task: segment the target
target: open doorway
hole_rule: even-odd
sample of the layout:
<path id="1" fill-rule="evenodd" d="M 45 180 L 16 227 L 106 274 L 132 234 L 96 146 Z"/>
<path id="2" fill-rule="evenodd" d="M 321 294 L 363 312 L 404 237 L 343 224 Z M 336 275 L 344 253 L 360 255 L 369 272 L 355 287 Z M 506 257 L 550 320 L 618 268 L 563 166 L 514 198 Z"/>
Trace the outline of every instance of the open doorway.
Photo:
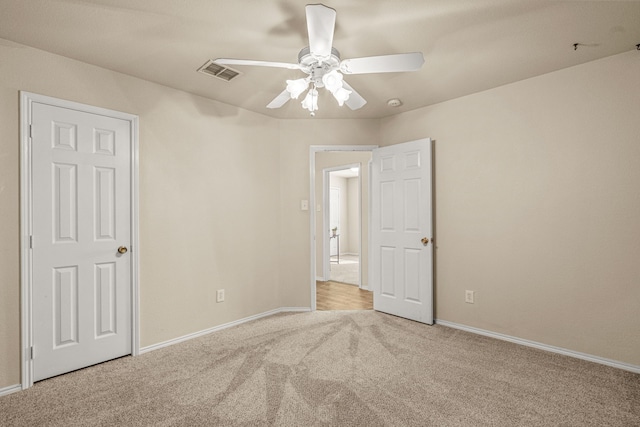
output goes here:
<path id="1" fill-rule="evenodd" d="M 361 233 L 361 239 L 367 238 L 367 244 L 361 243 L 362 281 L 360 290 L 370 287 L 373 291 L 373 304 L 375 310 L 433 325 L 433 227 L 432 196 L 433 174 L 432 170 L 433 148 L 431 139 L 426 138 L 380 148 L 368 146 L 311 146 L 310 151 L 310 200 L 317 204 L 318 184 L 316 177 L 324 156 L 347 156 L 345 152 L 368 151 L 371 155 L 367 170 L 367 178 L 371 177 L 371 184 L 363 184 L 361 188 L 367 188 L 367 202 L 360 205 L 368 207 L 360 211 L 368 217 L 362 220 L 362 226 L 367 223 L 367 232 Z M 311 239 L 311 311 L 318 309 L 317 297 L 318 264 L 323 263 L 316 246 L 328 239 L 325 228 L 321 227 L 316 219 L 316 212 L 322 212 L 322 206 L 316 205 L 316 209 L 311 209 L 310 235 Z M 324 168 L 358 160 L 340 158 L 336 165 L 326 164 Z M 364 256 L 365 250 L 372 255 Z"/>
<path id="2" fill-rule="evenodd" d="M 353 285 L 361 287 L 360 265 L 361 247 L 361 190 L 360 163 L 324 169 L 323 173 L 324 213 L 324 231 L 328 238 L 325 242 L 323 264 L 325 268 L 324 275 L 325 280 Z"/>
<path id="3" fill-rule="evenodd" d="M 314 178 L 314 190 L 311 197 L 315 203 L 313 227 L 314 237 L 315 273 L 313 302 L 316 310 L 373 309 L 373 300 L 368 284 L 368 257 L 369 165 L 371 158 L 370 148 L 364 151 L 340 151 L 324 150 L 313 153 Z"/>

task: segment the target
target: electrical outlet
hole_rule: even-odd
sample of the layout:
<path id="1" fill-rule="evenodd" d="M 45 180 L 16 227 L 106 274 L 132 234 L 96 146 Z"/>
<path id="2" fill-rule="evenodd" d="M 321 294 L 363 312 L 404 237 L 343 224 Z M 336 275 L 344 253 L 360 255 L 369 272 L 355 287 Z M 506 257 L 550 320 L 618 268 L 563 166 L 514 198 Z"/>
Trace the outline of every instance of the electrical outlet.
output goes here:
<path id="1" fill-rule="evenodd" d="M 224 302 L 225 298 L 225 290 L 223 289 L 219 289 L 221 290 L 217 290 L 216 297 L 216 302 L 221 303 L 219 302 Z"/>
<path id="2" fill-rule="evenodd" d="M 474 294 L 475 292 L 470 290 L 466 290 L 465 293 L 465 302 L 468 303 L 473 304 L 474 302 Z"/>

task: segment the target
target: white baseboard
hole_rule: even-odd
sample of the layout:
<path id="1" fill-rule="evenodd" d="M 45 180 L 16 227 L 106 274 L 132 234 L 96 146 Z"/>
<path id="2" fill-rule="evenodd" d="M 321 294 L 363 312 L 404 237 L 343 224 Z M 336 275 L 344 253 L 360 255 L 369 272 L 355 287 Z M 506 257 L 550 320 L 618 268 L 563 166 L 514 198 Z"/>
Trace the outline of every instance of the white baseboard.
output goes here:
<path id="1" fill-rule="evenodd" d="M 325 277 L 322 277 L 316 276 L 316 281 L 323 281 L 321 282 L 327 281 L 323 278 Z"/>
<path id="2" fill-rule="evenodd" d="M 145 347 L 140 348 L 139 355 L 173 345 L 185 341 L 238 325 L 272 315 L 284 312 L 307 312 L 311 311 L 310 307 L 282 307 L 277 309 L 272 310 L 237 320 L 196 332 Z"/>
<path id="3" fill-rule="evenodd" d="M 280 310 L 280 312 L 310 312 L 312 308 L 308 307 L 282 307 L 278 310 Z"/>
<path id="4" fill-rule="evenodd" d="M 9 386 L 2 388 L 0 388 L 0 397 L 3 396 L 11 394 L 22 390 L 22 388 L 21 384 L 17 384 L 15 385 Z"/>
<path id="5" fill-rule="evenodd" d="M 442 320 L 435 319 L 436 324 L 465 331 L 518 344 L 568 356 L 588 361 L 613 367 L 636 373 L 640 373 L 640 366 L 587 354 L 524 339 L 490 331 Z"/>

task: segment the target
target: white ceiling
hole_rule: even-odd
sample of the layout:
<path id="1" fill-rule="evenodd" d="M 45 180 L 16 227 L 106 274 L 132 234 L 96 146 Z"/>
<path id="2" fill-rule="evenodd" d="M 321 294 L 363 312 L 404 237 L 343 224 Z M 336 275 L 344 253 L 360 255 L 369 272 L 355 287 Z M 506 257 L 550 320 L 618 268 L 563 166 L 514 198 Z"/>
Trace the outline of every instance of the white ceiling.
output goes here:
<path id="1" fill-rule="evenodd" d="M 321 89 L 317 118 L 379 118 L 466 95 L 633 49 L 640 41 L 640 1 L 451 0 L 323 0 L 324 4 L 338 10 L 334 44 L 344 58 L 422 51 L 427 62 L 418 72 L 347 76 L 346 80 L 369 102 L 360 111 L 338 106 L 330 95 Z M 296 63 L 299 50 L 307 44 L 304 1 L 285 0 L 0 0 L 0 37 L 264 114 L 281 118 L 309 118 L 295 99 L 276 111 L 264 107 L 284 89 L 286 79 L 304 77 L 300 71 L 259 67 L 235 67 L 244 74 L 231 82 L 225 82 L 195 71 L 210 58 L 224 57 Z M 387 107 L 387 99 L 399 97 L 405 104 L 398 108 Z M 573 43 L 582 44 L 574 52 Z"/>
<path id="2" fill-rule="evenodd" d="M 353 178 L 358 177 L 359 173 L 358 171 L 354 171 L 350 168 L 345 168 L 347 169 L 332 171 L 330 173 L 331 175 L 344 178 Z"/>

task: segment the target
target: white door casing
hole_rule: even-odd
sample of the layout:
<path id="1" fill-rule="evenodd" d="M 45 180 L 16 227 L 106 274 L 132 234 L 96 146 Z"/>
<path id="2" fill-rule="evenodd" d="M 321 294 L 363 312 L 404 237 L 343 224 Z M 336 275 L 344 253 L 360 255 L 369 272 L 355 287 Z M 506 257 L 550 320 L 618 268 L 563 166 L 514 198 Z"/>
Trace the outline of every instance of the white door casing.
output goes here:
<path id="1" fill-rule="evenodd" d="M 391 314 L 433 325 L 433 277 L 431 140 L 424 139 L 385 147 L 373 150 L 372 182 L 371 243 L 371 255 L 372 264 L 370 281 L 374 291 L 374 309 Z M 424 243 L 423 238 L 429 239 Z"/>
<path id="2" fill-rule="evenodd" d="M 137 169 L 137 117 L 130 115 L 30 94 L 22 93 L 29 124 L 29 150 L 23 152 L 30 175 L 27 180 L 27 218 L 23 217 L 23 231 L 29 234 L 29 250 L 27 254 L 27 276 L 23 282 L 23 341 L 27 346 L 23 360 L 23 388 L 29 387 L 32 382 L 129 354 L 138 354 L 137 323 L 137 252 L 137 194 L 135 180 Z M 119 254 L 118 247 L 127 247 L 127 252 Z"/>
<path id="3" fill-rule="evenodd" d="M 309 151 L 310 193 L 310 200 L 316 201 L 316 161 L 315 157 L 317 152 L 338 152 L 361 151 L 371 151 L 378 147 L 375 145 L 327 145 L 323 146 L 310 146 Z M 311 311 L 316 311 L 316 274 L 317 262 L 316 243 L 317 239 L 316 232 L 316 209 L 309 209 L 310 219 L 309 225 L 310 229 L 310 274 L 309 278 L 310 290 L 310 307 Z M 328 194 L 324 198 L 325 207 L 328 202 Z M 323 223 L 327 220 L 327 213 L 325 213 Z M 324 184 L 325 188 L 328 184 L 328 177 Z M 328 254 L 328 245 L 326 245 L 326 250 Z M 322 240 L 326 242 L 327 238 Z M 322 230 L 326 230 L 325 226 Z"/>

